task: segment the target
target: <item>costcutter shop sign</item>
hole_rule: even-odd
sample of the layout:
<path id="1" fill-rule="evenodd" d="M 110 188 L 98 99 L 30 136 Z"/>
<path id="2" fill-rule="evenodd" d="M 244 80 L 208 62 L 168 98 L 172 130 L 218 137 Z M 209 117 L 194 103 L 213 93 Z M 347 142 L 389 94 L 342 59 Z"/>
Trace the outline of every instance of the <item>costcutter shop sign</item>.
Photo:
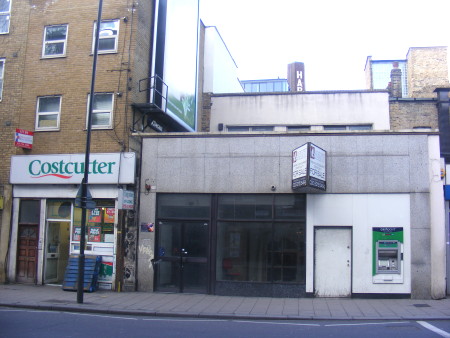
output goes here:
<path id="1" fill-rule="evenodd" d="M 303 191 L 311 188 L 326 191 L 326 151 L 315 145 L 309 142 L 293 150 L 292 155 L 292 189 L 296 191 Z"/>
<path id="2" fill-rule="evenodd" d="M 88 167 L 84 162 L 85 158 L 85 154 L 60 154 L 50 155 L 20 156 L 12 156 L 10 179 L 11 184 L 79 184 L 84 176 L 85 167 L 89 169 L 89 183 L 96 184 L 130 184 L 134 183 L 135 162 L 135 153 L 91 153 Z"/>

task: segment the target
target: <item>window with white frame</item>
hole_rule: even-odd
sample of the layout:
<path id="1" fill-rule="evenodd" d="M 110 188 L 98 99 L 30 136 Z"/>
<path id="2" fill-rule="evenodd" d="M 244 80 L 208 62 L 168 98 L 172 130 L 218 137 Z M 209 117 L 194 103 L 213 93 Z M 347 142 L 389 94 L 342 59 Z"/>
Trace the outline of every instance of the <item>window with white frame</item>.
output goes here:
<path id="1" fill-rule="evenodd" d="M 4 69 L 5 59 L 0 58 L 0 101 L 2 100 L 3 86 L 4 73 Z"/>
<path id="2" fill-rule="evenodd" d="M 95 93 L 94 96 L 92 115 L 92 123 L 91 127 L 97 129 L 108 128 L 112 128 L 113 99 L 114 96 L 113 93 Z M 88 107 L 88 114 L 89 112 L 89 106 Z M 89 104 L 89 99 L 87 103 Z"/>
<path id="3" fill-rule="evenodd" d="M 68 24 L 63 24 L 61 25 L 54 25 L 45 27 L 44 36 L 42 56 L 47 58 L 52 57 L 61 57 L 66 55 L 67 36 L 68 30 Z"/>
<path id="4" fill-rule="evenodd" d="M 59 128 L 60 117 L 61 105 L 61 96 L 45 96 L 41 97 L 38 97 L 37 105 L 36 122 L 36 130 L 58 130 Z"/>
<path id="5" fill-rule="evenodd" d="M 10 20 L 11 4 L 11 0 L 0 0 L 0 34 L 4 34 L 9 33 Z"/>
<path id="6" fill-rule="evenodd" d="M 117 52 L 118 41 L 119 27 L 119 22 L 118 18 L 117 20 L 113 20 L 101 21 L 100 27 L 99 38 L 98 53 L 113 53 Z M 95 22 L 93 33 L 93 45 L 92 50 L 94 53 L 96 24 Z"/>

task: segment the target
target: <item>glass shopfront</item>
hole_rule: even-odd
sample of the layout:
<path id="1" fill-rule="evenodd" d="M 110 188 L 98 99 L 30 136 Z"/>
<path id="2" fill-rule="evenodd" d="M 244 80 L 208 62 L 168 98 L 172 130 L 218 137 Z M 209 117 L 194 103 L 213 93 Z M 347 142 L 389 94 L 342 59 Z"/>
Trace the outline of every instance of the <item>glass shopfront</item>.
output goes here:
<path id="1" fill-rule="evenodd" d="M 115 200 L 105 199 L 95 199 L 96 208 L 87 210 L 86 229 L 86 241 L 85 254 L 90 255 L 103 256 L 98 279 L 100 288 L 111 290 L 114 277 L 115 255 L 115 234 L 116 213 Z M 82 208 L 74 208 L 73 225 L 71 233 L 71 253 L 79 254 L 81 229 L 82 212 Z"/>
<path id="2" fill-rule="evenodd" d="M 255 295 L 298 295 L 304 293 L 305 275 L 305 253 L 306 195 L 300 194 L 225 194 L 221 195 L 197 194 L 159 194 L 157 198 L 157 228 L 155 289 L 160 291 L 167 290 L 186 292 L 186 287 L 194 276 L 201 276 L 205 283 L 201 287 L 204 293 L 227 294 L 236 294 L 249 288 L 255 291 Z M 193 269 L 193 261 L 197 262 L 197 267 Z"/>

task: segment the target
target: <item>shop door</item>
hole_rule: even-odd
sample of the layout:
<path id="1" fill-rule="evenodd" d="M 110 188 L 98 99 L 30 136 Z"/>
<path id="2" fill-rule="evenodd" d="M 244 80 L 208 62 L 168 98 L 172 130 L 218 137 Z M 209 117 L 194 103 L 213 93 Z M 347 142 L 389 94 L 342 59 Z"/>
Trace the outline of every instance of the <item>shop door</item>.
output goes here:
<path id="1" fill-rule="evenodd" d="M 314 283 L 315 295 L 318 297 L 349 297 L 351 294 L 351 228 L 345 227 L 325 228 L 317 227 L 315 230 L 315 242 Z"/>
<path id="2" fill-rule="evenodd" d="M 17 282 L 24 283 L 36 283 L 37 260 L 38 238 L 38 225 L 19 225 L 19 238 L 17 258 L 17 271 L 16 276 Z"/>
<path id="3" fill-rule="evenodd" d="M 160 291 L 179 292 L 202 293 L 207 293 L 209 284 L 208 273 L 208 258 L 209 254 L 208 245 L 209 224 L 206 222 L 159 222 L 155 266 L 156 290 Z"/>
<path id="4" fill-rule="evenodd" d="M 44 283 L 61 283 L 63 280 L 65 270 L 68 260 L 69 252 L 70 222 L 61 222 L 49 221 L 47 225 L 47 231 L 45 251 L 45 262 Z"/>

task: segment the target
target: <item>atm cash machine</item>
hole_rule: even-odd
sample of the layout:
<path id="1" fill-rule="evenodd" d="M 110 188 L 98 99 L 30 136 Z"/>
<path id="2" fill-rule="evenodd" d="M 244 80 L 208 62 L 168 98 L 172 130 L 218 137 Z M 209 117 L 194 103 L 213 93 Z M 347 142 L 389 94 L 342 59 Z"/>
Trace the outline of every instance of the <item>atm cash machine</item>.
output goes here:
<path id="1" fill-rule="evenodd" d="M 373 283 L 403 283 L 403 227 L 378 227 L 373 229 Z"/>

